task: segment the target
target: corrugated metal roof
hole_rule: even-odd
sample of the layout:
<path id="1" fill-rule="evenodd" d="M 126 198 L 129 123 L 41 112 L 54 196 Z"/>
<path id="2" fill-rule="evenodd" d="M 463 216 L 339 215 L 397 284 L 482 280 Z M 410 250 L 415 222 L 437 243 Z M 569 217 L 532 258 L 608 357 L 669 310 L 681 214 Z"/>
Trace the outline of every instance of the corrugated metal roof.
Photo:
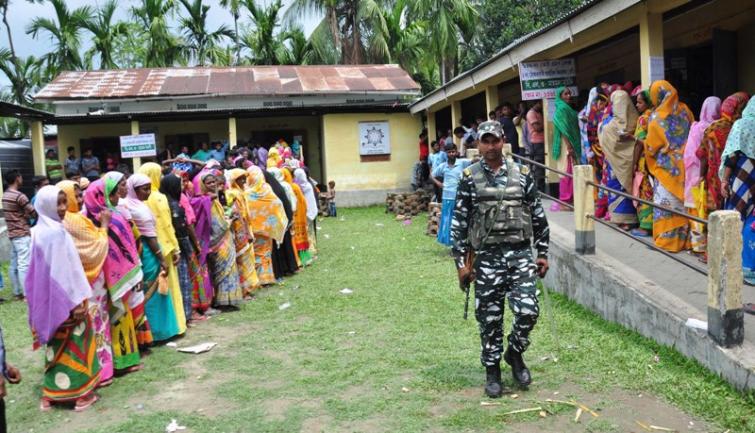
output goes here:
<path id="1" fill-rule="evenodd" d="M 362 93 L 366 92 L 419 94 L 420 86 L 398 65 L 336 65 L 330 66 L 262 66 L 217 68 L 213 67 L 156 68 L 63 72 L 35 95 L 35 99 L 45 101 L 88 99 L 142 98 L 199 95 L 261 96 L 266 95 L 295 95 L 317 93 Z"/>

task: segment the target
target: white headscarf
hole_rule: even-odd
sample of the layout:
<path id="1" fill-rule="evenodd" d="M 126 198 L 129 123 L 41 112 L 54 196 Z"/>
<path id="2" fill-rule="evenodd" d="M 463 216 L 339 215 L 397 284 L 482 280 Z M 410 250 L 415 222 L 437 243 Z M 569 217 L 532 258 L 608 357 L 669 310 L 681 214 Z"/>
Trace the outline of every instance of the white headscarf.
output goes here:
<path id="1" fill-rule="evenodd" d="M 292 212 L 296 212 L 298 206 L 297 205 L 298 200 L 295 194 L 291 185 L 286 181 L 281 169 L 275 168 L 269 168 L 267 172 L 271 173 L 284 189 L 291 206 Z"/>
<path id="2" fill-rule="evenodd" d="M 125 201 L 127 207 L 130 212 L 133 221 L 141 235 L 149 237 L 157 237 L 155 218 L 147 204 L 138 198 L 135 189 L 147 184 L 151 185 L 151 181 L 149 177 L 140 173 L 136 173 L 129 177 L 127 184 L 128 188 L 127 197 Z"/>
<path id="3" fill-rule="evenodd" d="M 301 188 L 306 200 L 307 206 L 307 218 L 310 220 L 315 220 L 319 212 L 319 208 L 314 194 L 314 190 L 304 170 L 299 168 L 294 171 L 294 180 Z"/>

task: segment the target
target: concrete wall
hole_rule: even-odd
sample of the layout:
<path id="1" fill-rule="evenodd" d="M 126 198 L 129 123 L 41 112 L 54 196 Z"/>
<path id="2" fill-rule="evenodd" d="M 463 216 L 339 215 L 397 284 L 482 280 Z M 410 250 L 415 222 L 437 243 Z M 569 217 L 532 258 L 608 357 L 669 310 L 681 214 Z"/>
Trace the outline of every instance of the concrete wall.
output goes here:
<path id="1" fill-rule="evenodd" d="M 95 137 L 109 137 L 127 135 L 131 134 L 130 123 L 125 122 L 121 123 L 86 124 L 78 125 L 58 125 L 58 153 L 62 161 L 67 157 L 66 149 L 70 146 L 75 147 L 77 156 L 81 156 L 80 140 Z"/>
<path id="2" fill-rule="evenodd" d="M 672 347 L 684 355 L 696 360 L 712 371 L 720 375 L 738 389 L 746 390 L 755 389 L 755 348 L 748 340 L 740 347 L 729 349 L 721 348 L 703 331 L 688 327 L 684 324 L 689 317 L 704 321 L 708 320 L 701 312 L 670 292 L 654 284 L 622 263 L 605 254 L 580 256 L 574 252 L 574 233 L 552 224 L 549 260 L 551 269 L 545 280 L 546 286 L 566 296 L 598 314 L 607 320 L 618 323 L 664 345 Z"/>
<path id="3" fill-rule="evenodd" d="M 410 185 L 412 167 L 418 159 L 418 136 L 422 126 L 420 117 L 405 113 L 387 114 L 383 113 L 365 114 L 330 114 L 322 116 L 322 130 L 326 180 L 336 181 L 337 201 L 340 206 L 356 206 L 383 203 L 387 192 L 406 190 Z M 359 121 L 385 121 L 389 122 L 391 146 L 390 161 L 380 161 L 362 162 L 359 152 Z"/>
<path id="4" fill-rule="evenodd" d="M 140 130 L 143 132 L 155 132 L 157 144 L 158 152 L 165 148 L 166 143 L 165 138 L 168 135 L 191 134 L 209 134 L 209 141 L 219 141 L 224 142 L 228 140 L 228 119 L 220 119 L 218 120 L 200 120 L 161 122 L 140 122 Z"/>

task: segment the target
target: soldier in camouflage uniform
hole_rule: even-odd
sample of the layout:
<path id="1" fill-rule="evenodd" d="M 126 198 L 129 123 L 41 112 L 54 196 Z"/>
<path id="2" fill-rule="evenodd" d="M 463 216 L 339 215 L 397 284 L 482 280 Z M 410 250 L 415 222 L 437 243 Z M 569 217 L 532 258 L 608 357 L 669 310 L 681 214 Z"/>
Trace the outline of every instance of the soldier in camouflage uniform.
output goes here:
<path id="1" fill-rule="evenodd" d="M 488 121 L 479 126 L 480 141 L 479 149 L 482 160 L 464 171 L 458 188 L 451 230 L 454 256 L 462 285 L 475 280 L 475 306 L 481 341 L 481 361 L 487 372 L 486 394 L 494 399 L 502 394 L 500 363 L 503 346 L 503 324 L 504 298 L 508 298 L 509 307 L 514 315 L 512 330 L 508 337 L 508 347 L 502 358 L 512 367 L 513 378 L 523 388 L 531 384 L 531 377 L 522 357 L 530 342 L 528 336 L 536 324 L 539 313 L 536 285 L 537 277 L 544 277 L 548 269 L 547 257 L 549 240 L 549 227 L 534 181 L 528 168 L 502 156 L 503 134 L 499 121 Z M 476 258 L 472 264 L 466 263 L 470 248 L 476 251 Z M 532 239 L 538 256 L 534 260 L 531 247 Z"/>

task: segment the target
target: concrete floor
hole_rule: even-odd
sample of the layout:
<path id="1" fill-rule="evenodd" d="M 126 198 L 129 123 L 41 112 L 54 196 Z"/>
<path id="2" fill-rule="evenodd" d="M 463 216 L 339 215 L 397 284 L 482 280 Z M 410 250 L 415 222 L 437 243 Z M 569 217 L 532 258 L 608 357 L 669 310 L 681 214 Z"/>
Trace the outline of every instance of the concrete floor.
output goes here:
<path id="1" fill-rule="evenodd" d="M 679 297 L 700 311 L 701 317 L 707 317 L 707 277 L 675 261 L 629 237 L 596 223 L 596 242 L 597 248 L 596 255 L 606 254 L 621 262 L 650 281 Z M 572 212 L 550 212 L 551 201 L 545 199 L 543 203 L 550 225 L 557 225 L 570 232 L 574 231 L 574 216 Z M 751 342 L 755 342 L 755 316 L 745 313 L 745 339 Z M 699 268 L 707 268 L 688 252 L 676 253 L 677 257 Z M 743 289 L 743 302 L 755 302 L 755 286 L 745 285 Z"/>

